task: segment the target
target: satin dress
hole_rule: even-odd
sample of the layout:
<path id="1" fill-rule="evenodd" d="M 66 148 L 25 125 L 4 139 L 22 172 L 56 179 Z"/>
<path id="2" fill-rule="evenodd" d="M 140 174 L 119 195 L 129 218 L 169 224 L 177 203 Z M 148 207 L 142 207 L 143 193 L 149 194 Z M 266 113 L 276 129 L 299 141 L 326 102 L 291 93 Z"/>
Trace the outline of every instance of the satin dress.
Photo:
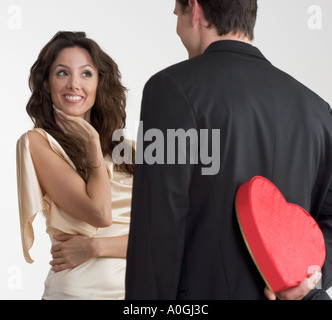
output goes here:
<path id="1" fill-rule="evenodd" d="M 53 239 L 53 235 L 65 233 L 85 235 L 89 237 L 112 237 L 125 235 L 129 233 L 131 202 L 133 179 L 131 175 L 113 170 L 114 164 L 109 156 L 104 159 L 107 166 L 112 194 L 112 226 L 105 228 L 97 228 L 73 217 L 57 206 L 47 194 L 43 195 L 36 174 L 30 152 L 28 134 L 24 133 L 17 142 L 17 175 L 18 197 L 22 245 L 25 259 L 28 263 L 34 263 L 29 253 L 34 241 L 33 220 L 38 213 L 42 213 L 46 219 L 46 230 L 53 245 L 57 242 Z M 73 299 L 104 300 L 124 299 L 126 259 L 118 258 L 93 258 L 74 268 L 55 273 L 51 269 L 46 279 L 44 293 L 42 298 L 46 300 L 68 300 Z M 34 129 L 46 139 L 54 151 L 75 169 L 75 166 L 58 142 L 43 129 Z"/>

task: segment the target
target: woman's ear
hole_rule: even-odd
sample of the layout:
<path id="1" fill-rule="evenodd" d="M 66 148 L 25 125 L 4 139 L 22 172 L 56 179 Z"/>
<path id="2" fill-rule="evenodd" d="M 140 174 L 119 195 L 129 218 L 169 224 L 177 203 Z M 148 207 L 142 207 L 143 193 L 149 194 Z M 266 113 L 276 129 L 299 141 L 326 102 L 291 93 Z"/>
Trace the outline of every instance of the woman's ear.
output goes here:
<path id="1" fill-rule="evenodd" d="M 49 93 L 51 93 L 48 81 L 46 79 L 44 82 L 44 86 L 45 90 Z"/>

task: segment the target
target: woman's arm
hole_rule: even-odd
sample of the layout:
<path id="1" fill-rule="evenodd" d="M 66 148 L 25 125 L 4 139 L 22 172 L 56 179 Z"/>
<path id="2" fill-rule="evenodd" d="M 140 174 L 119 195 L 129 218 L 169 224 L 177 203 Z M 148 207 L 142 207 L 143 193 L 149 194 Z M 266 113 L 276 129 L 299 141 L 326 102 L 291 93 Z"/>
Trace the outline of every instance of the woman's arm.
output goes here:
<path id="1" fill-rule="evenodd" d="M 39 182 L 43 190 L 58 206 L 71 215 L 76 218 L 97 227 L 105 227 L 111 225 L 112 221 L 111 210 L 111 188 L 100 144 L 99 135 L 95 130 L 88 122 L 81 118 L 77 117 L 68 116 L 61 112 L 57 117 L 57 123 L 65 133 L 74 135 L 83 142 L 87 156 L 87 160 L 90 165 L 87 182 L 85 182 L 71 166 L 63 159 L 54 152 L 45 138 L 35 131 L 31 131 L 28 133 L 30 145 L 30 151 Z"/>
<path id="2" fill-rule="evenodd" d="M 62 242 L 52 246 L 51 252 L 53 259 L 50 263 L 54 272 L 58 272 L 67 269 L 73 268 L 85 262 L 91 258 L 99 258 L 103 257 L 114 258 L 126 258 L 128 239 L 128 235 L 115 237 L 91 238 L 80 235 L 76 235 L 62 234 L 64 235 L 54 236 L 55 240 Z"/>

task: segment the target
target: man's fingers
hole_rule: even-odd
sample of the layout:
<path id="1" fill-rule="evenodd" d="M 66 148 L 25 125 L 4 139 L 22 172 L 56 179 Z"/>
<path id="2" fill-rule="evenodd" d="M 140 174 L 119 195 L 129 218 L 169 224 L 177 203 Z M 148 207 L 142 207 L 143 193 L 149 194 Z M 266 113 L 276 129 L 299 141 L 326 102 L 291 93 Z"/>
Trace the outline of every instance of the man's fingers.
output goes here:
<path id="1" fill-rule="evenodd" d="M 297 286 L 284 291 L 279 292 L 275 293 L 266 287 L 265 286 L 264 293 L 265 295 L 268 300 L 277 300 L 275 299 L 284 300 L 300 300 L 304 298 L 312 289 L 314 289 L 320 280 L 322 276 L 321 272 L 317 271 L 315 271 L 310 277 L 305 279 Z"/>
<path id="2" fill-rule="evenodd" d="M 314 289 L 320 280 L 322 276 L 322 273 L 319 271 L 314 271 L 312 275 L 307 279 L 307 285 L 310 290 Z"/>
<path id="3" fill-rule="evenodd" d="M 276 300 L 276 296 L 274 292 L 273 292 L 267 287 L 265 287 L 264 292 L 265 295 L 268 300 Z"/>
<path id="4" fill-rule="evenodd" d="M 310 277 L 305 279 L 297 286 L 284 291 L 276 293 L 278 299 L 283 300 L 300 300 L 304 298 L 317 284 L 321 278 L 322 275 L 321 272 L 315 271 Z"/>

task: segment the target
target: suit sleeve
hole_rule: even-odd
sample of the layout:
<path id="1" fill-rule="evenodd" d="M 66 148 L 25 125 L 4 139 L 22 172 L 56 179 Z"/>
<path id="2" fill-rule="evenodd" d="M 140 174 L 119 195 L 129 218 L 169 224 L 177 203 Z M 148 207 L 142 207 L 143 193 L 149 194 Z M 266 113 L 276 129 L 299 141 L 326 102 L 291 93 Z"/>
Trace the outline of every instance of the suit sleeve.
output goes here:
<path id="1" fill-rule="evenodd" d="M 332 181 L 331 181 L 323 204 L 320 210 L 319 214 L 318 223 L 323 233 L 326 247 L 326 257 L 324 265 L 322 271 L 322 289 L 318 294 L 318 298 L 314 295 L 312 299 L 329 299 L 332 298 L 327 295 L 326 290 L 331 289 L 332 285 Z M 329 105 L 327 105 L 330 114 L 332 117 L 332 111 Z"/>
<path id="2" fill-rule="evenodd" d="M 178 145 L 171 145 L 167 138 L 169 130 L 185 129 L 183 130 L 196 129 L 196 121 L 191 107 L 182 89 L 174 78 L 164 71 L 151 78 L 144 88 L 141 111 L 141 120 L 138 134 L 132 205 L 131 221 L 127 257 L 126 288 L 126 299 L 132 300 L 141 299 L 175 299 L 177 294 L 178 286 L 185 243 L 186 219 L 189 208 L 189 190 L 193 167 L 189 160 L 189 144 L 184 146 L 181 151 L 177 151 Z M 172 153 L 177 156 L 184 151 L 187 159 L 185 164 L 170 164 L 167 157 Z"/>
<path id="3" fill-rule="evenodd" d="M 326 248 L 326 259 L 323 267 L 322 274 L 323 274 L 322 281 L 322 287 L 325 291 L 332 287 L 332 182 L 331 182 L 321 211 L 320 213 L 318 222 L 324 236 Z"/>

